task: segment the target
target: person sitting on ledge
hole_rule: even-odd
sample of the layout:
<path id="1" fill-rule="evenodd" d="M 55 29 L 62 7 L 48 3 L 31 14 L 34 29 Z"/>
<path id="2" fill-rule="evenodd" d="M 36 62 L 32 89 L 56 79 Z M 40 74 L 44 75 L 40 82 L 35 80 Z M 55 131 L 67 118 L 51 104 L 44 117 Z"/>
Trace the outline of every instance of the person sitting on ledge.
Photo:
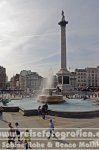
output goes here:
<path id="1" fill-rule="evenodd" d="M 48 115 L 48 106 L 47 102 L 44 106 L 45 110 L 45 114 Z"/>
<path id="2" fill-rule="evenodd" d="M 2 106 L 0 108 L 0 119 L 3 120 L 3 112 L 4 110 Z"/>
<path id="3" fill-rule="evenodd" d="M 45 109 L 45 105 L 43 105 L 42 108 L 42 118 L 45 119 L 45 113 L 46 115 Z"/>
<path id="4" fill-rule="evenodd" d="M 39 106 L 38 109 L 38 116 L 41 116 L 42 114 L 41 106 Z"/>

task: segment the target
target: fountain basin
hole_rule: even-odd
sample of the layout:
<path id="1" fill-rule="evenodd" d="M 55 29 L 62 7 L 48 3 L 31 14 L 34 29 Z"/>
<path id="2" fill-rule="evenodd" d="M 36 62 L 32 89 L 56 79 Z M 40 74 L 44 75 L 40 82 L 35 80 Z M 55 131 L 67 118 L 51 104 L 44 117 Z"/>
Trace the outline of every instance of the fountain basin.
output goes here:
<path id="1" fill-rule="evenodd" d="M 46 103 L 50 103 L 55 104 L 53 103 L 57 104 L 55 103 L 60 103 L 64 102 L 63 96 L 61 95 L 40 95 L 38 98 L 38 102 Z"/>
<path id="2" fill-rule="evenodd" d="M 55 102 L 55 104 L 53 103 L 54 104 L 49 103 L 49 115 L 54 116 L 64 117 L 69 118 L 86 118 L 99 117 L 99 107 L 94 103 L 92 103 L 94 102 L 90 100 L 76 99 L 65 99 L 67 100 L 63 103 L 56 104 Z M 12 100 L 11 102 L 7 103 L 7 106 L 3 106 L 5 112 L 15 112 L 13 111 L 17 112 L 18 111 L 22 113 L 23 115 L 28 116 L 34 115 L 38 115 L 38 110 L 37 112 L 38 106 L 42 106 L 44 104 L 42 104 L 38 102 L 37 102 L 35 98 L 25 98 L 21 100 Z M 2 102 L 1 105 L 2 107 Z M 43 94 L 42 96 L 44 96 Z"/>

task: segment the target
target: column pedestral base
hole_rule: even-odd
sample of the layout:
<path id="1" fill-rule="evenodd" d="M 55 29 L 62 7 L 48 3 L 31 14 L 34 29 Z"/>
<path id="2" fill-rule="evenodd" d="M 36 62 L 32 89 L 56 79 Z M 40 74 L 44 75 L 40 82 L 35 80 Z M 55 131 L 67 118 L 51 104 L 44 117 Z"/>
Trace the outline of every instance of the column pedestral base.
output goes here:
<path id="1" fill-rule="evenodd" d="M 63 95 L 64 95 L 69 92 L 73 90 L 72 85 L 71 87 L 70 81 L 71 73 L 66 69 L 60 69 L 60 72 L 59 70 L 57 74 L 58 80 L 58 85 L 57 85 L 61 90 Z"/>

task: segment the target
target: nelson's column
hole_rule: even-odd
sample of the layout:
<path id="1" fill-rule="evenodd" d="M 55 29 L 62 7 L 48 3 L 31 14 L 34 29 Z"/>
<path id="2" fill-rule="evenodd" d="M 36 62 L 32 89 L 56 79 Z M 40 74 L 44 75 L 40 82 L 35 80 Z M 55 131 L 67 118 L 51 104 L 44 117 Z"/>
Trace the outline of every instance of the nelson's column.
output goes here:
<path id="1" fill-rule="evenodd" d="M 69 22 L 65 20 L 64 12 L 62 10 L 62 18 L 60 22 L 58 24 L 60 25 L 61 29 L 61 68 L 59 72 L 57 73 L 58 79 L 58 87 L 61 89 L 63 94 L 65 94 L 69 92 L 72 88 L 71 83 L 70 85 L 70 80 L 71 74 L 67 69 L 66 54 L 66 26 L 68 23 Z"/>

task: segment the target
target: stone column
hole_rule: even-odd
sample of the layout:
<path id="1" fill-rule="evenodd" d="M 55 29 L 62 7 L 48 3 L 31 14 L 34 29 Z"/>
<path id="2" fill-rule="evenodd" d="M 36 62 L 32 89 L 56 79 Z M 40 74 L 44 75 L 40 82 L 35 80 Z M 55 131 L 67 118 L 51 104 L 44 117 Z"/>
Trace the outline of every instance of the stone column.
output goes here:
<path id="1" fill-rule="evenodd" d="M 63 10 L 62 12 L 62 20 L 58 23 L 61 27 L 61 69 L 66 69 L 67 71 L 66 58 L 66 24 L 68 24 L 68 21 L 65 21 L 65 18 Z"/>
<path id="2" fill-rule="evenodd" d="M 60 72 L 59 70 L 57 74 L 58 78 L 58 87 L 62 90 L 62 94 L 64 95 L 68 92 L 66 91 L 70 91 L 72 88 L 70 82 L 71 73 L 68 71 L 66 61 L 66 24 L 68 24 L 68 21 L 65 21 L 65 18 L 63 10 L 62 13 L 62 18 L 60 22 L 58 24 L 60 25 L 61 29 L 61 67 Z"/>

